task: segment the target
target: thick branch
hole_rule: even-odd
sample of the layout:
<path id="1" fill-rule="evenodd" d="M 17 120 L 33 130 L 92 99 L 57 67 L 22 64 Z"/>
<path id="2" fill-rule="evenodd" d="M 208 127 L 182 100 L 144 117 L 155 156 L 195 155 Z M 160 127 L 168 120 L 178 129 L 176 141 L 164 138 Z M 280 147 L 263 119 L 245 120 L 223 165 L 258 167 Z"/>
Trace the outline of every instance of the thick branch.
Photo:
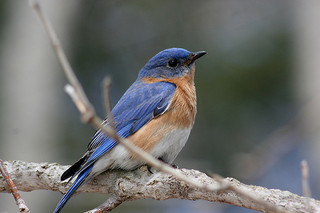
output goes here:
<path id="1" fill-rule="evenodd" d="M 86 192 L 94 192 L 110 194 L 125 200 L 134 200 L 148 198 L 159 200 L 163 200 L 173 198 L 192 200 L 205 200 L 215 202 L 222 202 L 266 212 L 266 207 L 250 200 L 240 194 L 227 190 L 221 190 L 217 192 L 208 192 L 186 184 L 178 180 L 171 175 L 160 172 L 153 174 L 150 173 L 143 167 L 134 171 L 110 171 L 98 176 L 79 189 L 77 193 Z M 67 190 L 66 183 L 59 180 L 62 173 L 68 167 L 53 163 L 32 163 L 20 161 L 5 161 L 4 163 L 13 180 L 20 191 L 28 191 L 44 189 L 47 190 L 59 191 L 65 193 Z M 250 185 L 246 185 L 232 178 L 226 178 L 222 180 L 231 185 L 249 193 L 254 193 L 266 202 L 269 202 L 276 206 L 283 207 L 289 212 L 307 212 L 311 210 L 314 212 L 320 212 L 320 201 L 296 195 L 287 191 L 283 191 L 275 189 L 269 189 L 257 186 Z M 221 184 L 205 174 L 196 170 L 180 169 L 178 171 L 189 178 L 193 181 L 213 187 L 221 188 Z M 0 177 L 0 192 L 11 192 L 3 177 Z"/>

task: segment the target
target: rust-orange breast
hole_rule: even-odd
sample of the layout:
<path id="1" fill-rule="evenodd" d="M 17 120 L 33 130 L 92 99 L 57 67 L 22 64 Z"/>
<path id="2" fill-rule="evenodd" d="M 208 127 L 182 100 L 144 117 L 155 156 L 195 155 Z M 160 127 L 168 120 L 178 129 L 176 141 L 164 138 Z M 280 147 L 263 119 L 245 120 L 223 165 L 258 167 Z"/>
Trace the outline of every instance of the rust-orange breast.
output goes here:
<path id="1" fill-rule="evenodd" d="M 153 119 L 134 134 L 127 138 L 137 146 L 146 151 L 149 151 L 170 132 L 176 129 L 182 129 L 191 128 L 194 122 L 195 117 L 196 113 L 196 95 L 195 88 L 193 80 L 193 75 L 186 75 L 180 78 L 171 79 L 167 78 L 148 78 L 142 79 L 146 82 L 151 83 L 162 81 L 169 82 L 175 84 L 177 87 L 176 91 L 168 108 L 165 113 Z"/>

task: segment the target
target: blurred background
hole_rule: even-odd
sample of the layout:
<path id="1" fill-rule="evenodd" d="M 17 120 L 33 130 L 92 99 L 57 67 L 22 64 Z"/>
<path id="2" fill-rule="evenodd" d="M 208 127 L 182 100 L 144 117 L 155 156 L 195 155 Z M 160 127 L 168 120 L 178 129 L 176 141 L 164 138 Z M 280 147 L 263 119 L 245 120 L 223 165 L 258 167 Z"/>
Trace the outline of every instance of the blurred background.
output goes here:
<path id="1" fill-rule="evenodd" d="M 197 62 L 196 76 L 195 80 L 198 100 L 198 112 L 195 125 L 186 146 L 175 161 L 178 166 L 233 177 L 245 183 L 286 190 L 302 196 L 300 161 L 305 159 L 309 162 L 311 191 L 314 198 L 320 199 L 320 171 L 319 164 L 320 142 L 320 27 L 320 0 L 271 0 L 257 1 L 253 0 L 149 1 L 109 1 L 41 0 L 41 5 L 53 23 L 74 69 L 90 99 L 101 117 L 105 116 L 102 102 L 101 83 L 106 74 L 113 78 L 111 93 L 113 105 L 135 80 L 139 71 L 150 58 L 161 50 L 172 47 L 180 47 L 193 51 L 205 50 L 209 53 Z M 50 45 L 48 38 L 35 14 L 30 8 L 27 1 L 1 0 L 0 8 L 0 158 L 4 160 L 21 160 L 37 162 L 57 162 L 61 164 L 72 164 L 85 152 L 87 144 L 95 130 L 89 125 L 80 123 L 78 111 L 63 90 L 66 81 L 59 63 Z M 112 212 L 218 212 L 254 212 L 247 209 L 203 201 L 184 201 L 176 199 L 164 201 L 148 200 L 124 203 Z M 35 191 L 21 194 L 32 212 L 51 212 L 61 197 L 61 193 L 49 191 Z M 82 212 L 96 207 L 107 199 L 107 195 L 95 194 L 82 194 L 71 199 L 65 208 L 64 212 Z M 18 212 L 11 194 L 1 193 L 0 198 L 0 212 Z"/>

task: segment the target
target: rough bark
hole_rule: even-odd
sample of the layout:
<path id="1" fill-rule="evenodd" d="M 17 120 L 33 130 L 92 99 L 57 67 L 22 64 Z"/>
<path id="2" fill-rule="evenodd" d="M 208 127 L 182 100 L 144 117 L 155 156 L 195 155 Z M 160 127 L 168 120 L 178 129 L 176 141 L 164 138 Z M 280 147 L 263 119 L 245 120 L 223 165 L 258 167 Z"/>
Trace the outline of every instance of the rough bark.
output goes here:
<path id="1" fill-rule="evenodd" d="M 80 188 L 76 193 L 89 192 L 93 192 L 110 194 L 114 197 L 123 201 L 135 200 L 147 198 L 162 200 L 173 198 L 192 200 L 197 200 L 201 199 L 213 202 L 221 202 L 256 210 L 266 212 L 268 207 L 261 202 L 257 202 L 230 189 L 223 189 L 221 182 L 216 180 L 197 170 L 181 169 L 177 169 L 193 181 L 217 187 L 217 192 L 210 192 L 193 187 L 186 184 L 167 174 L 160 172 L 155 172 L 152 174 L 143 167 L 134 171 L 108 171 L 98 176 Z M 64 182 L 60 182 L 61 173 L 66 170 L 69 166 L 62 166 L 56 163 L 34 163 L 19 161 L 5 161 L 4 163 L 14 182 L 20 191 L 46 190 L 58 191 L 65 193 L 69 186 Z M 287 191 L 283 191 L 275 189 L 268 189 L 263 187 L 251 185 L 246 185 L 233 178 L 225 178 L 222 182 L 250 194 L 255 194 L 256 197 L 275 206 L 282 207 L 289 212 L 320 212 L 320 202 L 311 198 L 302 197 Z M 0 192 L 9 192 L 6 182 L 0 176 Z"/>

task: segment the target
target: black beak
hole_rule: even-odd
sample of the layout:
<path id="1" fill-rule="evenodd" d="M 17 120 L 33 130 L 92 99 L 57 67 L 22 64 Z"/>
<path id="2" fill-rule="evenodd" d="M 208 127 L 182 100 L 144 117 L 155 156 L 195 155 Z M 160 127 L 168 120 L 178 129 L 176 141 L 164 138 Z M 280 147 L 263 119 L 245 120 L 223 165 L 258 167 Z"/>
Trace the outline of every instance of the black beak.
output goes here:
<path id="1" fill-rule="evenodd" d="M 194 61 L 203 56 L 208 52 L 204 51 L 199 51 L 194 53 L 193 52 L 190 56 L 190 59 L 188 61 L 188 65 L 191 65 Z"/>

